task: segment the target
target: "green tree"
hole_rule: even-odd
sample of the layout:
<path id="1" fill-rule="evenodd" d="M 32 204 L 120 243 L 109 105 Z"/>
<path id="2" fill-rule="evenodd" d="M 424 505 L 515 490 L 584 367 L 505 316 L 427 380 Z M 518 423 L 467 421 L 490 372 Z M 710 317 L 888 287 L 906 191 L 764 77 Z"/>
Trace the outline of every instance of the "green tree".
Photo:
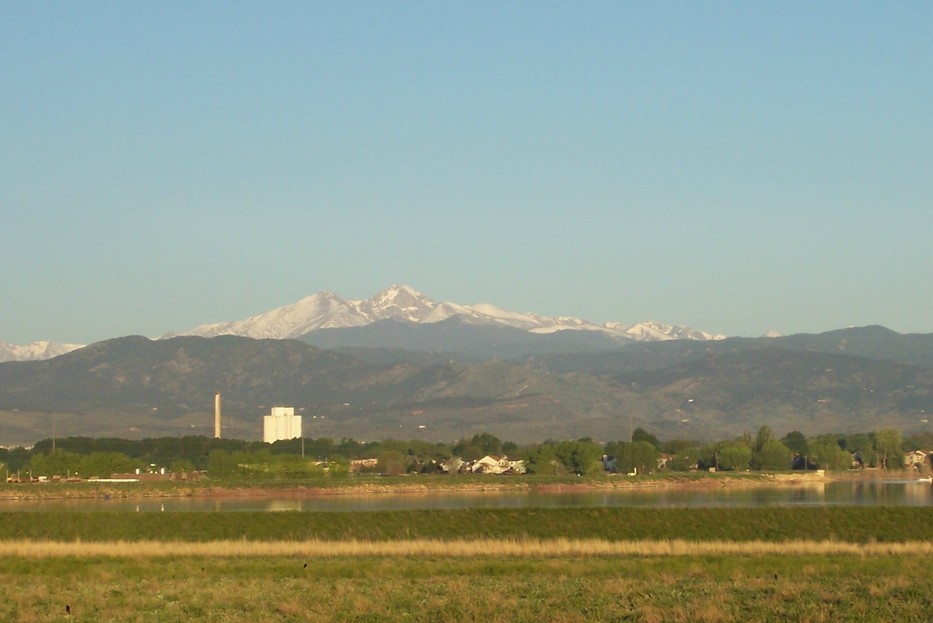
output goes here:
<path id="1" fill-rule="evenodd" d="M 390 475 L 399 475 L 405 473 L 405 457 L 401 452 L 394 450 L 389 450 L 382 453 L 377 459 L 377 469 L 379 473 Z"/>
<path id="2" fill-rule="evenodd" d="M 456 446 L 454 449 L 455 454 L 465 461 L 470 462 L 483 458 L 486 454 L 480 446 L 472 444 L 468 444 L 464 446 Z"/>
<path id="3" fill-rule="evenodd" d="M 555 456 L 569 472 L 581 475 L 591 474 L 602 470 L 602 461 L 603 449 L 601 445 L 589 439 L 581 439 L 574 441 L 563 441 L 554 446 L 554 452 Z"/>
<path id="4" fill-rule="evenodd" d="M 800 456 L 804 456 L 808 454 L 809 450 L 807 437 L 802 433 L 796 430 L 790 432 L 781 439 L 782 443 L 795 454 Z"/>
<path id="5" fill-rule="evenodd" d="M 883 469 L 890 470 L 898 470 L 903 469 L 904 459 L 903 442 L 901 432 L 895 429 L 882 429 L 873 434 L 875 445 L 880 461 L 880 465 Z"/>
<path id="6" fill-rule="evenodd" d="M 561 464 L 567 472 L 575 473 L 573 455 L 575 450 L 576 442 L 571 440 L 567 440 L 556 443 L 553 447 L 554 456 Z"/>
<path id="7" fill-rule="evenodd" d="M 349 459 L 353 459 L 362 458 L 364 446 L 359 442 L 351 438 L 343 438 L 334 451 L 339 455 Z"/>
<path id="8" fill-rule="evenodd" d="M 649 443 L 657 449 L 660 449 L 661 444 L 657 437 L 640 427 L 633 429 L 631 437 L 632 442 L 640 441 Z"/>
<path id="9" fill-rule="evenodd" d="M 758 453 L 764 448 L 766 444 L 774 439 L 773 432 L 770 426 L 764 425 L 759 428 L 752 446 L 753 453 Z"/>
<path id="10" fill-rule="evenodd" d="M 762 448 L 753 454 L 752 465 L 755 469 L 772 471 L 777 470 L 791 470 L 793 459 L 793 454 L 788 447 L 779 441 L 771 439 L 764 442 Z"/>
<path id="11" fill-rule="evenodd" d="M 170 472 L 175 474 L 188 473 L 195 471 L 195 467 L 192 461 L 188 459 L 175 459 L 170 462 L 169 468 Z"/>
<path id="12" fill-rule="evenodd" d="M 672 455 L 676 455 L 685 450 L 696 450 L 699 444 L 696 441 L 687 439 L 674 439 L 663 442 L 660 449 L 664 453 Z"/>
<path id="13" fill-rule="evenodd" d="M 658 450 L 654 445 L 646 441 L 634 441 L 625 445 L 618 460 L 618 470 L 625 473 L 649 474 L 657 470 Z"/>
<path id="14" fill-rule="evenodd" d="M 546 443 L 537 446 L 528 450 L 527 455 L 526 468 L 529 473 L 543 475 L 558 475 L 567 473 L 566 469 L 556 456 L 553 445 Z"/>
<path id="15" fill-rule="evenodd" d="M 682 472 L 689 471 L 697 469 L 700 455 L 700 448 L 693 446 L 689 446 L 680 449 L 677 453 L 675 453 L 669 461 L 667 466 L 671 471 Z"/>
<path id="16" fill-rule="evenodd" d="M 832 435 L 818 437 L 809 443 L 809 461 L 819 469 L 830 470 L 838 470 L 849 469 L 852 464 L 852 455 L 846 450 L 840 447 L 837 440 Z"/>
<path id="17" fill-rule="evenodd" d="M 878 465 L 878 456 L 873 437 L 863 433 L 856 433 L 845 437 L 842 446 L 845 449 L 858 457 L 863 465 Z"/>
<path id="18" fill-rule="evenodd" d="M 573 454 L 573 471 L 578 474 L 585 475 L 602 472 L 603 468 L 602 458 L 603 456 L 603 449 L 601 445 L 588 438 L 586 439 L 581 439 L 576 442 Z"/>
<path id="19" fill-rule="evenodd" d="M 21 446 L 11 449 L 2 449 L 3 459 L 11 475 L 12 474 L 27 467 L 31 458 L 31 452 Z"/>
<path id="20" fill-rule="evenodd" d="M 723 445 L 717 449 L 715 459 L 719 470 L 732 471 L 743 471 L 749 468 L 752 456 L 752 449 L 743 443 L 730 442 Z"/>
<path id="21" fill-rule="evenodd" d="M 627 442 L 621 441 L 611 441 L 607 442 L 604 448 L 604 454 L 610 457 L 616 458 L 620 457 L 623 449 Z"/>
<path id="22" fill-rule="evenodd" d="M 84 477 L 96 476 L 106 478 L 115 473 L 133 473 L 137 469 L 142 469 L 146 466 L 138 459 L 133 459 L 123 453 L 115 452 L 93 452 L 81 458 L 79 473 Z"/>
<path id="23" fill-rule="evenodd" d="M 57 450 L 46 454 L 37 454 L 32 457 L 27 470 L 34 476 L 48 476 L 46 477 L 59 476 L 65 477 L 80 473 L 81 456 L 79 454 L 65 450 Z"/>
<path id="24" fill-rule="evenodd" d="M 237 462 L 231 453 L 226 450 L 218 448 L 210 451 L 208 456 L 207 469 L 208 475 L 212 478 L 224 478 L 232 476 L 237 472 Z"/>
<path id="25" fill-rule="evenodd" d="M 349 459 L 338 454 L 330 459 L 328 466 L 328 475 L 333 478 L 347 478 L 350 474 L 350 463 Z"/>
<path id="26" fill-rule="evenodd" d="M 291 454 L 281 454 L 267 457 L 253 456 L 251 468 L 259 474 L 265 474 L 276 477 L 293 479 L 311 477 L 319 477 L 324 475 L 324 468 L 314 459 Z"/>
<path id="27" fill-rule="evenodd" d="M 277 441 L 272 444 L 270 449 L 272 453 L 285 453 L 299 455 L 302 453 L 302 440 L 304 444 L 304 456 L 310 458 L 314 458 L 318 460 L 325 460 L 339 453 L 339 452 L 332 439 L 328 438 L 308 439 L 304 440 L 300 439 L 284 440 Z"/>
<path id="28" fill-rule="evenodd" d="M 502 455 L 502 440 L 489 433 L 484 432 L 475 435 L 469 440 L 462 440 L 453 447 L 453 453 L 465 460 L 476 460 L 464 458 L 464 453 L 467 448 L 471 446 L 478 448 L 480 453 L 476 458 L 481 458 L 487 455 Z"/>

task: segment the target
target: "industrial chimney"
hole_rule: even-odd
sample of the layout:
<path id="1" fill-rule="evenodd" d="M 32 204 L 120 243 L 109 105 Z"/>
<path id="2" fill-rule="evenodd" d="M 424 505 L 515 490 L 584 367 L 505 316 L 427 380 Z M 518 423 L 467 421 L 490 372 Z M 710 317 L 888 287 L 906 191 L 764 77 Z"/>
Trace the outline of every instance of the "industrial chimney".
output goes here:
<path id="1" fill-rule="evenodd" d="M 218 390 L 215 395 L 215 407 L 214 430 L 214 436 L 217 440 L 221 438 L 221 394 Z"/>

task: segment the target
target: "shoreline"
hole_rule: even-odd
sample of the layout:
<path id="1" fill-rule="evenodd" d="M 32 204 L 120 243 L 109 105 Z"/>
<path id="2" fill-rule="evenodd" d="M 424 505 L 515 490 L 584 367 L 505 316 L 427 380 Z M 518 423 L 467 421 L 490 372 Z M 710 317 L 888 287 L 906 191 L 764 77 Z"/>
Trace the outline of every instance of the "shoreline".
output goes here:
<path id="1" fill-rule="evenodd" d="M 544 494 L 626 491 L 645 489 L 693 489 L 760 488 L 826 484 L 837 481 L 856 481 L 875 482 L 895 480 L 913 480 L 922 476 L 915 472 L 872 472 L 840 473 L 801 472 L 724 474 L 700 473 L 639 477 L 616 475 L 584 479 L 531 477 L 523 482 L 521 477 L 500 478 L 487 476 L 465 479 L 457 477 L 430 478 L 416 477 L 394 477 L 384 483 L 372 478 L 361 482 L 249 482 L 175 481 L 106 483 L 93 481 L 58 483 L 29 483 L 0 485 L 0 501 L 75 499 L 143 499 L 184 497 L 206 499 L 269 499 L 274 498 L 297 499 L 336 496 L 401 495 L 457 495 L 509 493 Z"/>

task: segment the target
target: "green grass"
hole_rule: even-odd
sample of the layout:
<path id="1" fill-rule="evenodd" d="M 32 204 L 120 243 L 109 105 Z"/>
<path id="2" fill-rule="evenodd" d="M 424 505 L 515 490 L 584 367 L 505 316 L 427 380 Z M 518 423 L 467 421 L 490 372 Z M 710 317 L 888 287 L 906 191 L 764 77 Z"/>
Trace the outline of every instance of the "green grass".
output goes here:
<path id="1" fill-rule="evenodd" d="M 150 622 L 197 621 L 215 622 L 329 621 L 482 621 L 491 623 L 625 621 L 641 622 L 782 621 L 928 621 L 933 603 L 933 585 L 926 580 L 927 561 L 910 556 L 877 558 L 807 556 L 705 557 L 674 558 L 500 559 L 389 558 L 315 560 L 290 557 L 256 558 L 185 558 L 176 560 L 78 559 L 8 560 L 0 571 L 0 621 Z"/>
<path id="2" fill-rule="evenodd" d="M 647 550 L 629 555 L 596 553 L 511 556 L 498 549 L 467 556 L 405 553 L 378 556 L 370 549 L 376 542 L 472 539 L 602 539 L 613 542 L 669 539 L 783 543 L 798 540 L 927 544 L 933 541 L 933 507 L 822 507 L 818 508 L 715 508 L 487 509 L 336 513 L 196 512 L 12 512 L 1 516 L 0 542 L 27 541 L 108 542 L 130 555 L 5 555 L 0 570 L 0 621 L 147 622 L 240 622 L 305 621 L 309 622 L 472 621 L 491 623 L 626 621 L 687 623 L 757 621 L 834 622 L 838 620 L 927 622 L 933 609 L 933 584 L 927 580 L 929 557 L 915 554 L 815 554 L 809 549 L 774 554 L 751 543 L 745 553 L 656 555 Z M 219 547 L 221 553 L 162 556 L 145 555 L 143 543 L 133 555 L 133 541 L 185 541 Z M 323 539 L 325 550 L 302 549 L 299 543 L 286 543 L 286 553 L 244 553 L 237 543 Z M 350 539 L 358 539 L 362 552 L 332 555 L 332 548 Z M 222 539 L 235 541 L 226 551 Z"/>
<path id="3" fill-rule="evenodd" d="M 2 518 L 0 539 L 113 541 L 158 540 L 204 541 L 231 539 L 259 540 L 352 539 L 368 541 L 419 539 L 574 539 L 639 540 L 745 541 L 830 540 L 860 543 L 920 541 L 933 540 L 933 507 L 679 508 L 662 509 L 618 507 L 614 508 L 552 508 L 429 510 L 370 512 L 180 512 L 158 513 L 45 511 L 5 513 Z"/>

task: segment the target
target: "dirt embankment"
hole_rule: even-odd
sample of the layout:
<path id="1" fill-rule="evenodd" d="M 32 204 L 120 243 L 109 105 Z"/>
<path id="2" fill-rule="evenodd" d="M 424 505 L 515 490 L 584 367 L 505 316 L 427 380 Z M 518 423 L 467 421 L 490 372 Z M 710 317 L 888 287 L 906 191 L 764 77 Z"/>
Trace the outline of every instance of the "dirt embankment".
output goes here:
<path id="1" fill-rule="evenodd" d="M 699 489 L 744 488 L 794 485 L 854 479 L 874 480 L 916 478 L 917 474 L 910 472 L 885 472 L 864 470 L 857 472 L 835 472 L 827 474 L 818 471 L 770 474 L 758 473 L 728 474 L 682 474 L 664 476 L 632 477 L 621 475 L 549 482 L 534 478 L 514 477 L 439 478 L 425 479 L 407 478 L 389 479 L 385 482 L 351 482 L 320 486 L 312 483 L 228 484 L 205 481 L 181 486 L 155 483 L 96 484 L 86 483 L 36 483 L 0 486 L 0 500 L 85 499 L 141 499 L 183 497 L 214 498 L 291 499 L 351 495 L 465 494 L 506 493 L 555 493 L 668 488 Z"/>
<path id="2" fill-rule="evenodd" d="M 779 485 L 792 485 L 810 482 L 827 482 L 833 479 L 820 472 L 803 472 L 791 474 L 751 474 L 735 475 L 713 474 L 698 476 L 637 477 L 615 476 L 604 478 L 584 479 L 580 482 L 556 482 L 524 481 L 520 478 L 501 479 L 487 476 L 485 480 L 412 482 L 368 483 L 321 487 L 298 485 L 290 487 L 233 487 L 215 486 L 198 494 L 206 497 L 283 498 L 296 498 L 345 495 L 416 494 L 525 493 L 555 493 L 663 488 L 698 489 L 743 488 Z"/>
<path id="3" fill-rule="evenodd" d="M 653 488 L 706 489 L 758 487 L 785 484 L 793 485 L 808 482 L 827 482 L 833 479 L 822 473 L 810 472 L 802 472 L 798 474 L 750 474 L 732 475 L 716 474 L 684 476 L 652 477 L 645 478 L 618 476 L 603 480 L 586 481 L 579 483 L 538 484 L 534 489 L 539 492 L 562 492 L 604 490 L 625 490 Z"/>
<path id="4" fill-rule="evenodd" d="M 410 483 L 369 483 L 322 487 L 299 485 L 284 487 L 236 487 L 214 486 L 193 495 L 220 498 L 226 497 L 261 498 L 299 498 L 323 496 L 401 494 L 451 494 L 527 492 L 533 488 L 527 483 L 502 483 L 493 481 L 446 484 L 433 482 L 428 484 Z"/>

